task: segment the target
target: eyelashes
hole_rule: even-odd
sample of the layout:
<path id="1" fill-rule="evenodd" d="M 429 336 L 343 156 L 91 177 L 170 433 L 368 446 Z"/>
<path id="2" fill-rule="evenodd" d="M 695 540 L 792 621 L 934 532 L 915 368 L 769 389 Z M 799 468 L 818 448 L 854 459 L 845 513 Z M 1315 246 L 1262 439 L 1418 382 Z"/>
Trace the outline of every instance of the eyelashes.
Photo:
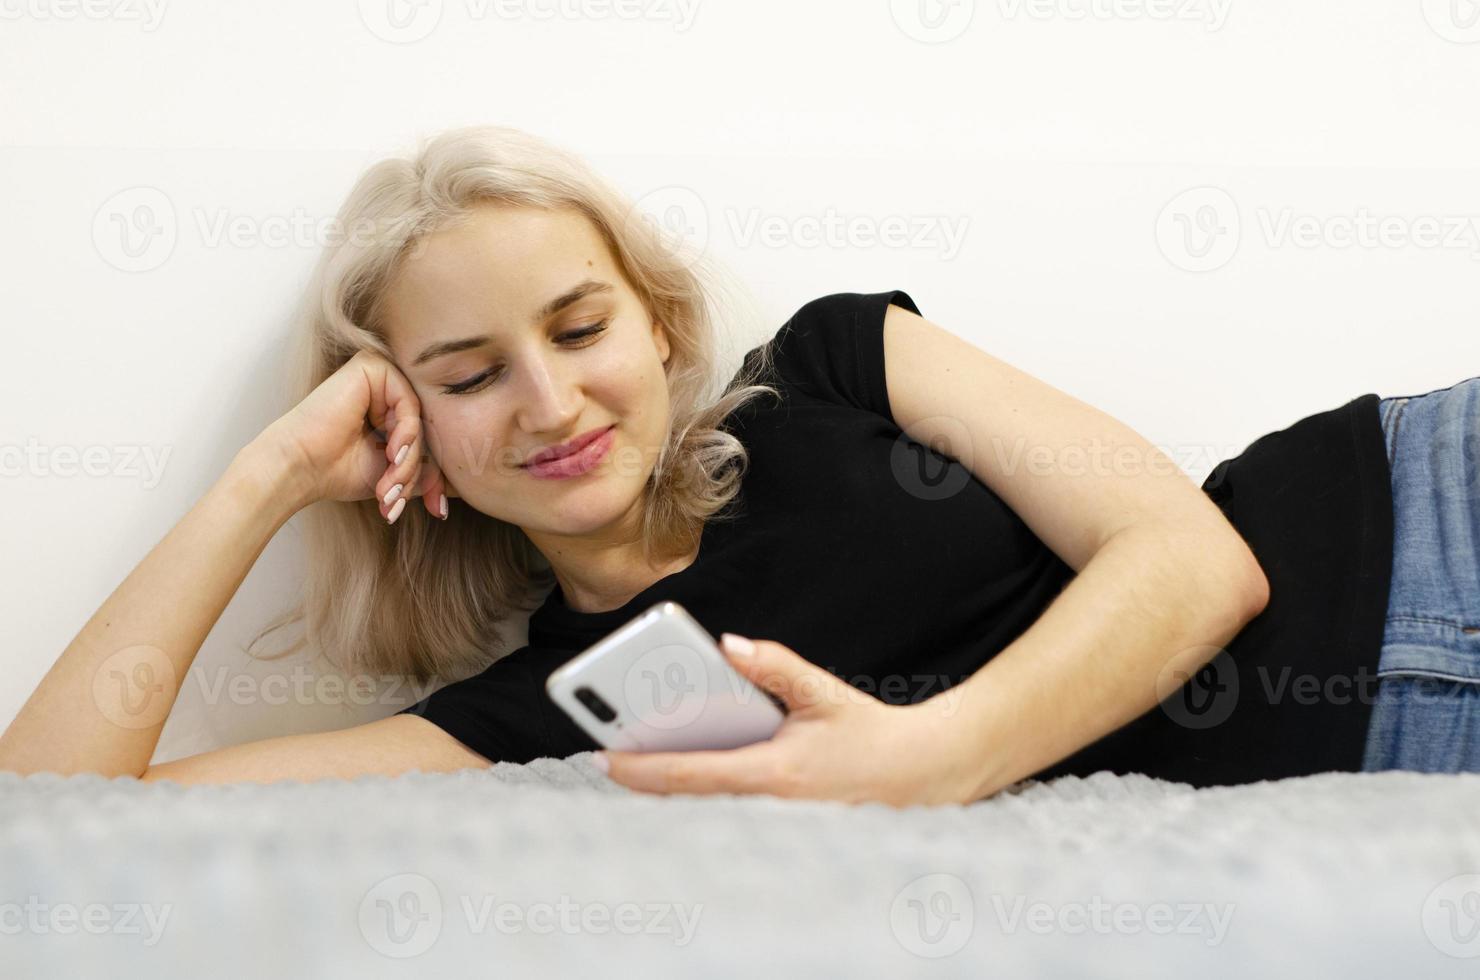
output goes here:
<path id="1" fill-rule="evenodd" d="M 443 387 L 444 393 L 452 395 L 462 395 L 481 390 L 496 381 L 502 375 L 494 373 L 496 369 L 491 369 L 465 381 Z M 579 345 L 568 342 L 578 341 L 601 334 L 606 330 L 611 318 L 609 317 L 589 326 L 564 333 L 556 339 L 570 347 L 590 346 L 590 344 Z"/>

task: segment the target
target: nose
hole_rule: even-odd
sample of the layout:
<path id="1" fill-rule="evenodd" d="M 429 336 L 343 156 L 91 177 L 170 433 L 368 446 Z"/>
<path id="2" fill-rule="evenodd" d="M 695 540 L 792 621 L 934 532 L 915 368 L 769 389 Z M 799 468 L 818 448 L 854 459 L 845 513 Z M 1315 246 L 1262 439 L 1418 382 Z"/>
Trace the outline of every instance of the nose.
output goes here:
<path id="1" fill-rule="evenodd" d="M 533 434 L 549 435 L 553 438 L 564 438 L 573 434 L 571 430 L 579 418 L 582 410 L 582 400 L 575 367 L 544 356 L 534 356 L 524 360 L 524 366 L 516 373 L 515 408 L 516 422 L 523 431 Z"/>

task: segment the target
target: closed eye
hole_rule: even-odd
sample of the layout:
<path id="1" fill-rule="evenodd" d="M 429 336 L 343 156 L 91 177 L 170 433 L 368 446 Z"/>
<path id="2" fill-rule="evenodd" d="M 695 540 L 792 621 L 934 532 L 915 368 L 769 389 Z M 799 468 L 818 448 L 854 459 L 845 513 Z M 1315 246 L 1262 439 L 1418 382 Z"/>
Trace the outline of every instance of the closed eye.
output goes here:
<path id="1" fill-rule="evenodd" d="M 465 394 L 480 390 L 497 381 L 502 375 L 496 373 L 496 369 L 491 369 L 467 380 L 443 387 L 445 393 L 453 395 Z M 568 346 L 590 346 L 589 344 L 579 345 L 573 342 L 596 336 L 605 331 L 610 321 L 609 317 L 589 326 L 560 335 L 556 340 Z"/>

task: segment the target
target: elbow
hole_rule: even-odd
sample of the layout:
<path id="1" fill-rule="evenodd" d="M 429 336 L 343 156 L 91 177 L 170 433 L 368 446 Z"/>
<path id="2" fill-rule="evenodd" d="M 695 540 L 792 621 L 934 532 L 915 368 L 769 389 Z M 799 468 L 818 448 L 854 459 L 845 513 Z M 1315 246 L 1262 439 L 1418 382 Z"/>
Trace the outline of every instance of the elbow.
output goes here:
<path id="1" fill-rule="evenodd" d="M 1256 618 L 1264 611 L 1270 601 L 1270 585 L 1266 574 L 1253 553 L 1240 538 L 1239 545 L 1240 554 L 1236 581 L 1243 582 L 1237 593 L 1243 598 L 1243 611 L 1247 621 Z"/>

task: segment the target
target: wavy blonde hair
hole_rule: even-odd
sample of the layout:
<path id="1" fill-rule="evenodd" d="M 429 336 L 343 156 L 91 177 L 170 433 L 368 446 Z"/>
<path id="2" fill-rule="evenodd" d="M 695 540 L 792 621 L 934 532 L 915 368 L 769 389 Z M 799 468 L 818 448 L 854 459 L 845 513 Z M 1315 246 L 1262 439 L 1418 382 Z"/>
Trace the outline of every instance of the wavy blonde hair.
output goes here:
<path id="1" fill-rule="evenodd" d="M 767 344 L 716 397 L 719 326 L 729 338 L 754 305 L 747 291 L 691 245 L 666 238 L 628 199 L 571 152 L 515 128 L 476 125 L 445 131 L 423 141 L 414 155 L 377 161 L 361 177 L 338 212 L 335 228 L 343 234 L 321 254 L 299 316 L 292 385 L 296 404 L 358 351 L 369 348 L 390 357 L 378 308 L 405 255 L 428 235 L 464 219 L 482 201 L 551 209 L 573 208 L 589 219 L 605 239 L 630 286 L 666 331 L 672 351 L 664 367 L 670 394 L 670 429 L 642 495 L 641 536 L 644 559 L 678 557 L 693 547 L 704 525 L 736 496 L 749 457 L 739 439 L 719 427 L 726 417 L 758 394 L 779 392 L 760 381 L 773 369 Z M 308 568 L 300 601 L 253 637 L 248 652 L 268 633 L 301 620 L 304 634 L 288 648 L 262 659 L 278 659 L 309 643 L 338 668 L 414 678 L 455 680 L 475 673 L 511 650 L 504 626 L 514 612 L 530 612 L 554 584 L 553 571 L 520 528 L 465 506 L 453 507 L 448 521 L 435 520 L 421 507 L 407 507 L 395 527 L 387 527 L 373 499 L 352 502 L 318 501 L 301 513 Z"/>

